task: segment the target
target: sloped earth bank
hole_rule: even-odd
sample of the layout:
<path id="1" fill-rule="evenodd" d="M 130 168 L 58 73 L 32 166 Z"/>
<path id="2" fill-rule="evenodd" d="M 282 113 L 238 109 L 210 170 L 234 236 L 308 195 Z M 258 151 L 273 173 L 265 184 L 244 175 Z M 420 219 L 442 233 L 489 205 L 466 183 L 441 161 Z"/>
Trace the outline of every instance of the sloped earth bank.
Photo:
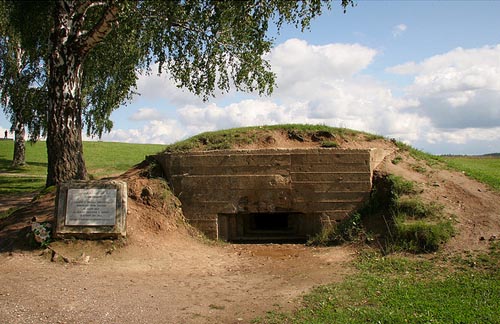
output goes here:
<path id="1" fill-rule="evenodd" d="M 52 220 L 54 194 L 45 196 L 0 222 L 0 301 L 0 323 L 246 323 L 270 310 L 290 310 L 300 305 L 300 296 L 315 286 L 338 281 L 355 272 L 352 263 L 356 255 L 356 248 L 351 246 L 319 248 L 296 245 L 239 245 L 208 242 L 199 237 L 183 221 L 179 205 L 175 198 L 165 194 L 165 185 L 161 181 L 144 177 L 148 170 L 145 164 L 121 176 L 129 185 L 128 239 L 123 242 L 104 241 L 100 242 L 68 241 L 51 244 L 57 256 L 49 250 L 31 250 L 24 244 L 30 220 L 35 215 L 38 221 Z M 500 237 L 500 195 L 460 173 L 431 168 L 423 162 L 415 160 L 403 152 L 396 152 L 385 160 L 379 168 L 414 181 L 422 191 L 422 199 L 442 203 L 449 214 L 454 216 L 459 233 L 443 248 L 444 254 L 487 249 L 489 238 Z M 377 140 L 368 142 L 354 141 L 342 143 L 343 148 L 383 147 L 396 149 L 389 141 Z M 280 139 L 279 134 L 274 135 L 280 146 L 297 145 Z M 389 162 L 397 155 L 403 156 L 403 161 L 396 165 Z M 65 256 L 71 262 L 60 261 L 57 255 Z"/>

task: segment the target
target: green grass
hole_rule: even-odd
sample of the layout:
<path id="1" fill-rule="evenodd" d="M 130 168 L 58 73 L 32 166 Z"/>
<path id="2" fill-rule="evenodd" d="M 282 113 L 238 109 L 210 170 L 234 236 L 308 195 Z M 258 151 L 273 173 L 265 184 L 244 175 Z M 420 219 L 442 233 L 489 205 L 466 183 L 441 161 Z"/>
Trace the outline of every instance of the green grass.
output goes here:
<path id="1" fill-rule="evenodd" d="M 378 246 L 384 254 L 404 251 L 415 253 L 422 253 L 435 252 L 454 235 L 455 231 L 452 222 L 452 218 L 444 213 L 444 206 L 432 202 L 426 203 L 419 196 L 414 183 L 398 176 L 390 175 L 375 178 L 369 201 L 363 207 L 349 217 L 332 227 L 325 227 L 320 233 L 309 240 L 308 245 L 335 245 L 347 242 L 361 242 L 365 241 L 372 242 Z"/>
<path id="2" fill-rule="evenodd" d="M 35 192 L 40 190 L 44 187 L 47 168 L 47 156 L 45 142 L 38 142 L 34 144 L 26 143 L 26 159 L 27 165 L 19 168 L 11 168 L 13 149 L 13 141 L 0 141 L 0 194 L 18 194 Z M 147 144 L 137 144 L 102 142 L 84 142 L 84 156 L 89 174 L 96 178 L 99 178 L 123 173 L 134 165 L 144 160 L 145 156 L 157 153 L 163 149 L 165 145 Z"/>
<path id="3" fill-rule="evenodd" d="M 490 253 L 475 257 L 471 260 L 455 259 L 455 261 L 430 261 L 400 256 L 383 257 L 374 253 L 363 253 L 358 258 L 357 263 L 358 272 L 348 277 L 341 283 L 318 287 L 304 298 L 304 307 L 292 314 L 270 312 L 265 318 L 257 319 L 254 323 L 466 323 L 499 323 L 500 313 L 500 271 L 498 267 L 500 260 L 500 242 L 495 242 Z M 474 264 L 473 268 L 467 264 Z"/>
<path id="4" fill-rule="evenodd" d="M 406 151 L 413 157 L 418 160 L 422 160 L 426 161 L 429 166 L 439 165 L 439 164 L 443 162 L 442 158 L 438 156 L 433 155 L 412 147 L 402 142 L 396 141 L 395 143 L 400 150 L 402 151 Z"/>
<path id="5" fill-rule="evenodd" d="M 447 156 L 442 158 L 449 166 L 459 171 L 463 171 L 469 176 L 477 180 L 487 184 L 496 190 L 500 191 L 500 157 L 453 157 Z"/>
<path id="6" fill-rule="evenodd" d="M 257 126 L 237 128 L 203 133 L 173 144 L 167 146 L 165 151 L 174 152 L 181 152 L 200 149 L 207 150 L 230 149 L 236 146 L 250 144 L 265 140 L 268 135 L 269 131 L 278 130 L 287 132 L 296 139 L 304 138 L 305 139 L 310 139 L 312 135 L 318 132 L 324 132 L 329 133 L 334 137 L 339 137 L 341 138 L 360 134 L 364 135 L 366 140 L 382 139 L 382 136 L 365 133 L 345 128 L 339 128 L 322 125 L 296 124 L 287 124 L 283 125 Z M 337 143 L 329 138 L 322 141 L 325 147 L 336 147 Z"/>

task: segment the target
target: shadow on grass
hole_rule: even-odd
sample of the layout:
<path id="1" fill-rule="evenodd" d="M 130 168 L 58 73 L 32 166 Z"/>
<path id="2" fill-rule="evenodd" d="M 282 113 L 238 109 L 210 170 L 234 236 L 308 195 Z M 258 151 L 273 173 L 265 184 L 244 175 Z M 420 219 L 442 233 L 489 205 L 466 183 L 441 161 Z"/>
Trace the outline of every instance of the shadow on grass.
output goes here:
<path id="1" fill-rule="evenodd" d="M 0 195 L 12 195 L 30 193 L 34 193 L 39 191 L 44 188 L 45 182 L 45 177 L 10 177 L 0 176 Z"/>
<path id="2" fill-rule="evenodd" d="M 32 162 L 28 161 L 26 162 L 26 166 L 22 167 L 13 167 L 12 164 L 12 160 L 10 159 L 0 158 L 0 172 L 15 173 L 21 173 L 26 171 L 26 167 L 33 166 L 47 168 L 47 163 L 43 162 Z"/>

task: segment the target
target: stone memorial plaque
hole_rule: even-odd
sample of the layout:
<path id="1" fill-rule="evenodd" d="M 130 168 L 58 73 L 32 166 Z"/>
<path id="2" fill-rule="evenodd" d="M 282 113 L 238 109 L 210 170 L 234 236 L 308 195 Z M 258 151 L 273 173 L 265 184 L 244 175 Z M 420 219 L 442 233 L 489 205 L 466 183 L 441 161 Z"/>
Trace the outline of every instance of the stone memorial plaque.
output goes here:
<path id="1" fill-rule="evenodd" d="M 127 186 L 126 182 L 117 180 L 91 180 L 89 181 L 70 181 L 59 185 L 56 200 L 56 227 L 54 233 L 55 238 L 71 238 L 94 239 L 126 237 L 127 196 Z"/>
<path id="2" fill-rule="evenodd" d="M 68 189 L 67 204 L 65 224 L 67 226 L 111 226 L 115 225 L 116 219 L 116 189 Z"/>

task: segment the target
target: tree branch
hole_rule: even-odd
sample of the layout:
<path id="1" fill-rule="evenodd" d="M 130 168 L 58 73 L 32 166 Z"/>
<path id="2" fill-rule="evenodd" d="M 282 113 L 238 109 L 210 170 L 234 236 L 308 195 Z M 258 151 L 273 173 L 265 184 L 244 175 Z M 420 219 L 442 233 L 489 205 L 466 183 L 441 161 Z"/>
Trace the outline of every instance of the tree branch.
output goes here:
<path id="1" fill-rule="evenodd" d="M 94 7 L 107 5 L 107 3 L 103 1 L 87 1 L 78 6 L 76 10 L 76 11 L 78 14 L 85 15 L 88 10 Z"/>
<path id="2" fill-rule="evenodd" d="M 113 26 L 117 21 L 117 15 L 119 11 L 118 4 L 112 3 L 107 9 L 104 13 L 101 18 L 93 28 L 82 38 L 81 42 L 81 47 L 80 51 L 83 56 L 86 54 L 99 43 L 103 41 L 108 34 L 113 30 Z M 91 8 L 93 6 L 88 6 L 87 9 Z M 98 3 L 93 3 L 96 5 Z"/>

